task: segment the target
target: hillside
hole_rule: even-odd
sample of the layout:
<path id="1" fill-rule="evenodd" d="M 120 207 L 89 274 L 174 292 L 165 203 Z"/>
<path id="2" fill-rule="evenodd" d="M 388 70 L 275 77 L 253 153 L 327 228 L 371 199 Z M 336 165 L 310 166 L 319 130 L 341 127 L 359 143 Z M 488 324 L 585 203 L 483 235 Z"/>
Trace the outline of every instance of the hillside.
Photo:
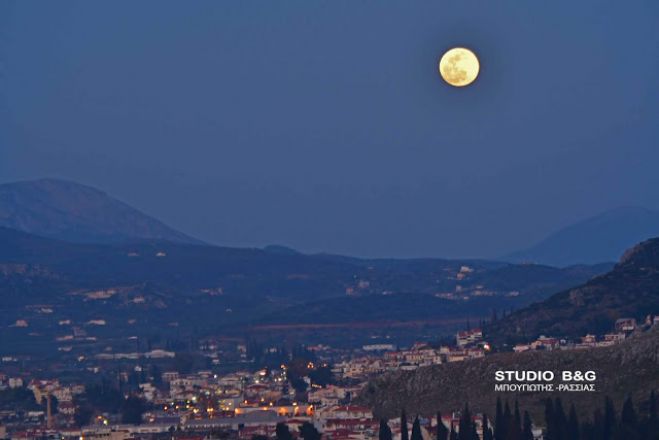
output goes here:
<path id="1" fill-rule="evenodd" d="M 518 311 L 486 328 L 487 337 L 496 342 L 511 342 L 533 338 L 540 334 L 577 337 L 589 333 L 601 333 L 611 329 L 616 319 L 624 317 L 633 317 L 642 320 L 647 314 L 659 313 L 659 239 L 651 239 L 639 244 L 626 252 L 620 262 L 609 272 L 593 279 L 582 286 L 558 293 L 545 300 Z"/>
<path id="2" fill-rule="evenodd" d="M 403 408 L 410 414 L 434 415 L 438 409 L 444 413 L 461 408 L 468 402 L 472 410 L 493 415 L 497 397 L 513 401 L 518 398 L 521 407 L 531 410 L 535 420 L 542 421 L 543 417 L 542 399 L 561 395 L 566 403 L 574 403 L 582 415 L 590 417 L 593 408 L 601 406 L 605 395 L 612 397 L 618 409 L 629 394 L 638 402 L 647 401 L 650 390 L 659 388 L 659 328 L 644 334 L 638 335 L 616 346 L 586 350 L 516 353 L 502 353 L 488 356 L 483 359 L 424 367 L 412 372 L 398 371 L 373 380 L 364 388 L 359 398 L 361 402 L 373 408 L 378 416 L 387 418 L 398 417 Z M 551 370 L 558 374 L 563 370 L 596 371 L 596 392 L 550 393 L 530 393 L 498 392 L 494 390 L 496 370 L 537 371 Z"/>
<path id="3" fill-rule="evenodd" d="M 11 342 L 24 330 L 9 328 L 18 319 L 27 319 L 31 326 L 24 333 L 57 331 L 57 321 L 72 319 L 79 322 L 103 317 L 118 335 L 157 328 L 164 329 L 174 322 L 179 332 L 230 330 L 235 332 L 244 326 L 260 324 L 283 324 L 315 322 L 334 323 L 361 321 L 376 322 L 438 320 L 490 316 L 492 309 L 517 308 L 562 288 L 579 284 L 602 272 L 601 266 L 558 269 L 491 262 L 431 259 L 413 260 L 365 260 L 262 250 L 181 244 L 154 240 L 112 245 L 71 243 L 37 236 L 6 228 L 0 228 L 0 297 L 3 301 L 3 314 L 0 320 L 0 333 L 6 330 Z M 126 322 L 133 319 L 141 324 L 139 328 L 128 326 Z M 507 274 L 502 285 L 502 272 Z"/>
<path id="4" fill-rule="evenodd" d="M 637 207 L 624 207 L 606 212 L 564 228 L 552 234 L 539 243 L 529 248 L 504 257 L 504 260 L 516 262 L 532 262 L 557 266 L 564 266 L 578 264 L 591 264 L 608 261 L 617 261 L 625 250 L 634 244 L 659 235 L 659 212 Z"/>
<path id="5" fill-rule="evenodd" d="M 67 181 L 54 179 L 41 179 L 0 185 L 0 226 L 11 228 L 42 236 L 74 242 L 89 243 L 113 243 L 131 241 L 138 239 L 155 239 L 183 243 L 201 243 L 196 240 L 167 226 L 161 222 L 94 188 Z"/>

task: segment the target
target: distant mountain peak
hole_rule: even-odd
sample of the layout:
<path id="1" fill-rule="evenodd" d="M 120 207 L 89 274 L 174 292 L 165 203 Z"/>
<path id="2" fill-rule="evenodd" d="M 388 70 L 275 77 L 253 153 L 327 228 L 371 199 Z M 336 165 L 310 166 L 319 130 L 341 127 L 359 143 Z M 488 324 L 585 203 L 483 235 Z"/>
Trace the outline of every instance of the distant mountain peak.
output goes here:
<path id="1" fill-rule="evenodd" d="M 515 262 L 530 261 L 557 266 L 564 266 L 576 264 L 592 264 L 601 262 L 618 261 L 627 248 L 635 244 L 659 235 L 659 212 L 647 208 L 636 206 L 622 206 L 599 214 L 563 228 L 554 233 L 530 248 L 508 255 L 503 259 Z"/>
<path id="2" fill-rule="evenodd" d="M 270 253 L 274 254 L 285 255 L 301 255 L 301 253 L 295 249 L 282 245 L 272 244 L 264 247 L 263 250 Z"/>
<path id="3" fill-rule="evenodd" d="M 34 234 L 68 241 L 86 243 L 111 243 L 151 239 L 193 244 L 199 241 L 169 227 L 163 223 L 116 199 L 99 189 L 72 181 L 55 178 L 44 178 L 4 184 L 0 185 L 0 226 L 11 228 Z"/>

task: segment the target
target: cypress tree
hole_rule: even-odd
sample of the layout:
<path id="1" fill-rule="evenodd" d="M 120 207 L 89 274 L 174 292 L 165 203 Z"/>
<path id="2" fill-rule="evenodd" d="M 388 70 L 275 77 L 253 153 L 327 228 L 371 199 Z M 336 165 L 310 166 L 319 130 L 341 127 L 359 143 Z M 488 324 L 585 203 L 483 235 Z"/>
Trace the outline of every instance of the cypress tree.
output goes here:
<path id="1" fill-rule="evenodd" d="M 654 389 L 650 395 L 649 405 L 648 412 L 649 412 L 647 425 L 648 425 L 646 430 L 648 433 L 659 432 L 659 420 L 658 407 L 656 395 Z"/>
<path id="2" fill-rule="evenodd" d="M 448 440 L 449 431 L 445 426 L 443 423 L 442 418 L 440 412 L 438 412 L 437 415 L 437 440 Z"/>
<path id="3" fill-rule="evenodd" d="M 453 424 L 451 424 L 451 429 L 449 437 L 450 440 L 458 440 L 458 436 L 456 432 L 455 431 Z"/>
<path id="4" fill-rule="evenodd" d="M 304 422 L 299 429 L 300 435 L 303 440 L 321 440 L 321 435 L 312 423 L 308 422 Z"/>
<path id="5" fill-rule="evenodd" d="M 614 406 L 611 398 L 607 396 L 605 400 L 604 418 L 602 428 L 602 440 L 612 440 L 614 432 L 616 425 L 616 414 Z"/>
<path id="6" fill-rule="evenodd" d="M 567 427 L 567 439 L 579 439 L 579 423 L 578 418 L 574 404 L 571 404 L 568 420 Z"/>
<path id="7" fill-rule="evenodd" d="M 504 405 L 503 418 L 503 422 L 502 426 L 503 430 L 501 438 L 508 440 L 511 434 L 511 429 L 513 422 L 513 418 L 510 407 L 507 400 Z"/>
<path id="8" fill-rule="evenodd" d="M 409 440 L 409 435 L 408 431 L 406 413 L 404 409 L 403 410 L 401 416 L 400 431 L 401 429 L 401 440 Z"/>
<path id="9" fill-rule="evenodd" d="M 392 440 L 392 432 L 388 425 L 387 421 L 383 419 L 380 420 L 379 435 L 379 440 Z"/>
<path id="10" fill-rule="evenodd" d="M 601 409 L 598 408 L 594 410 L 593 419 L 591 434 L 593 440 L 605 439 L 604 430 L 604 417 Z M 581 436 L 585 436 L 584 432 Z"/>
<path id="11" fill-rule="evenodd" d="M 491 428 L 490 430 L 489 422 L 488 418 L 486 414 L 483 415 L 482 428 L 483 433 L 482 438 L 482 440 L 494 440 L 494 438 Z"/>
<path id="12" fill-rule="evenodd" d="M 597 440 L 596 434 L 595 433 L 595 429 L 593 424 L 589 422 L 585 422 L 581 425 L 580 430 L 580 437 L 578 437 L 582 440 Z"/>
<path id="13" fill-rule="evenodd" d="M 503 412 L 501 398 L 498 396 L 496 404 L 496 409 L 494 429 L 494 437 L 497 439 L 504 439 L 504 427 Z"/>
<path id="14" fill-rule="evenodd" d="M 514 412 L 509 423 L 508 430 L 508 438 L 512 440 L 520 440 L 522 436 L 521 423 L 521 418 L 518 401 L 515 400 L 514 408 Z"/>
<path id="15" fill-rule="evenodd" d="M 553 402 L 551 398 L 547 398 L 545 401 L 545 420 L 546 430 L 544 438 L 546 440 L 558 440 L 555 432 L 555 427 L 554 423 L 555 419 L 554 412 L 554 406 Z"/>
<path id="16" fill-rule="evenodd" d="M 460 418 L 459 426 L 458 439 L 461 440 L 472 440 L 473 423 L 469 409 L 467 404 L 466 404 Z"/>
<path id="17" fill-rule="evenodd" d="M 563 407 L 561 397 L 556 397 L 554 404 L 554 430 L 556 434 L 556 440 L 568 440 L 567 433 L 567 417 Z"/>
<path id="18" fill-rule="evenodd" d="M 625 401 L 623 405 L 621 416 L 621 424 L 624 426 L 636 426 L 637 420 L 636 415 L 631 397 L 628 397 Z"/>
<path id="19" fill-rule="evenodd" d="M 417 415 L 413 423 L 411 436 L 411 440 L 423 440 L 422 434 L 421 432 L 420 423 L 418 415 Z"/>
<path id="20" fill-rule="evenodd" d="M 277 440 L 293 440 L 293 437 L 288 427 L 285 423 L 277 423 L 275 431 L 276 437 Z"/>
<path id="21" fill-rule="evenodd" d="M 534 440 L 533 432 L 532 427 L 532 422 L 529 414 L 528 411 L 524 411 L 522 437 L 523 440 Z"/>
<path id="22" fill-rule="evenodd" d="M 618 437 L 625 438 L 635 438 L 638 430 L 638 422 L 636 414 L 631 397 L 628 397 L 625 401 L 622 408 L 620 424 L 619 429 L 619 433 Z"/>

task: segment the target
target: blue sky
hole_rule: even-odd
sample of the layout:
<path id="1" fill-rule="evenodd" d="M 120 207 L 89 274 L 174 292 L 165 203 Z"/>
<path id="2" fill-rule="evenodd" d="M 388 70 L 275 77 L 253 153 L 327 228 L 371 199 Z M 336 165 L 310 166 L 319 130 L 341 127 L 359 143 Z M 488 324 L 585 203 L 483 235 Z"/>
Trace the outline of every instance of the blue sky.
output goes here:
<path id="1" fill-rule="evenodd" d="M 96 186 L 192 235 L 219 244 L 236 246 L 289 245 L 307 252 L 324 251 L 366 256 L 496 256 L 530 245 L 563 225 L 626 204 L 659 209 L 659 123 L 659 5 L 656 1 L 502 2 L 464 1 L 308 1 L 173 2 L 5 1 L 0 2 L 0 182 L 56 176 Z M 455 45 L 471 47 L 479 56 L 482 68 L 478 81 L 466 89 L 453 89 L 440 81 L 436 64 L 443 51 Z"/>

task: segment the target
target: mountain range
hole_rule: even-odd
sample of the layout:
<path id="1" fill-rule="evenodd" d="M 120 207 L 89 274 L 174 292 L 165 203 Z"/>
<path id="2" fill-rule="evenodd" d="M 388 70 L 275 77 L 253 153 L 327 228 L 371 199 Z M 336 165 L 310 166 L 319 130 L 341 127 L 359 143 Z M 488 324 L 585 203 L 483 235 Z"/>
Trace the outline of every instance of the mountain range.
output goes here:
<path id="1" fill-rule="evenodd" d="M 41 179 L 0 185 L 0 226 L 6 227 L 41 236 L 79 243 L 124 243 L 142 239 L 168 241 L 177 243 L 198 244 L 202 242 L 182 232 L 178 231 L 95 188 L 60 179 Z M 659 212 L 637 207 L 624 207 L 606 212 L 566 227 L 550 235 L 539 243 L 528 248 L 502 257 L 503 261 L 563 267 L 582 264 L 594 264 L 617 261 L 624 250 L 636 243 L 655 236 L 659 236 Z M 267 246 L 267 252 L 295 254 L 295 250 L 282 246 Z"/>
<path id="2" fill-rule="evenodd" d="M 582 284 L 611 269 L 611 263 L 562 267 L 469 259 L 364 259 L 328 254 L 307 255 L 283 246 L 269 246 L 264 249 L 223 247 L 204 244 L 95 189 L 65 181 L 48 179 L 0 185 L 0 293 L 5 307 L 0 326 L 8 330 L 18 320 L 28 320 L 33 333 L 54 331 L 53 322 L 60 320 L 82 321 L 104 317 L 117 333 L 135 333 L 136 329 L 125 324 L 130 321 L 161 329 L 175 324 L 177 331 L 213 331 L 258 326 L 374 323 L 385 327 L 391 322 L 450 322 L 454 326 L 463 324 L 465 319 L 483 320 L 494 311 L 517 309 Z M 491 329 L 510 337 L 504 319 Z M 15 329 L 2 332 L 11 343 L 20 330 Z M 528 325 L 520 334 L 531 334 L 539 328 Z M 47 305 L 45 314 L 38 305 Z"/>
<path id="3" fill-rule="evenodd" d="M 564 266 L 578 264 L 591 264 L 608 261 L 617 261 L 625 250 L 637 243 L 653 237 L 659 236 L 659 212 L 639 207 L 623 207 L 602 213 L 593 217 L 583 220 L 559 230 L 537 244 L 521 251 L 505 256 L 503 260 L 517 262 L 530 262 L 555 266 Z"/>

